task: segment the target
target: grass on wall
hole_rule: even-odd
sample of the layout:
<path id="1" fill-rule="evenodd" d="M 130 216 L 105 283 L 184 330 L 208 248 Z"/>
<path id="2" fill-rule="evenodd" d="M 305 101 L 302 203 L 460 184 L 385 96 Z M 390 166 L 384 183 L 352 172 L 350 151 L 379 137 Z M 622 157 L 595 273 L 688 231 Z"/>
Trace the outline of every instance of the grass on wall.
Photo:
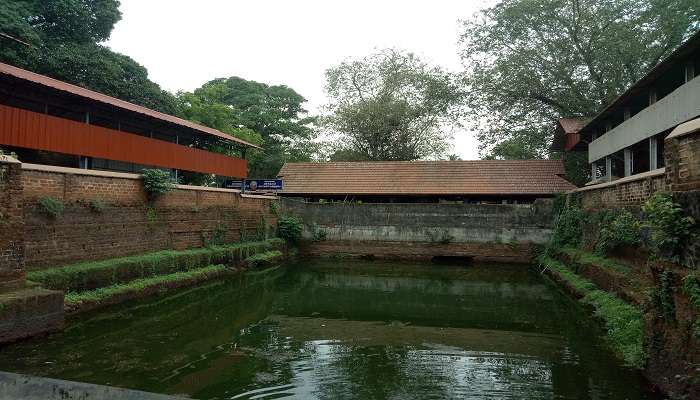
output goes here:
<path id="1" fill-rule="evenodd" d="M 138 255 L 105 260 L 86 262 L 45 270 L 28 272 L 26 279 L 41 283 L 44 287 L 57 290 L 76 291 L 96 288 L 129 281 L 135 279 L 190 270 L 213 264 L 228 264 L 240 262 L 253 254 L 273 249 L 282 245 L 283 241 L 277 238 L 259 242 L 238 243 L 234 244 L 177 251 L 173 250 L 167 250 Z"/>
<path id="2" fill-rule="evenodd" d="M 154 287 L 167 287 L 168 284 L 206 277 L 208 275 L 221 273 L 226 271 L 228 267 L 224 265 L 211 265 L 206 267 L 187 271 L 176 272 L 171 274 L 154 276 L 135 280 L 127 283 L 120 283 L 109 286 L 87 291 L 76 292 L 71 290 L 65 294 L 64 300 L 64 304 L 69 307 L 75 307 L 87 302 L 94 303 L 101 303 L 113 297 L 124 295 L 131 292 L 139 293 Z"/>
<path id="3" fill-rule="evenodd" d="M 579 301 L 593 307 L 595 316 L 605 322 L 607 340 L 614 349 L 621 354 L 627 364 L 639 368 L 644 366 L 645 358 L 642 341 L 642 313 L 638 308 L 605 291 L 601 290 L 591 282 L 576 274 L 561 263 L 551 258 L 544 257 L 539 261 L 544 266 L 553 271 L 579 293 L 583 296 Z"/>
<path id="4" fill-rule="evenodd" d="M 615 261 L 600 255 L 580 249 L 571 247 L 567 247 L 560 250 L 564 253 L 572 257 L 578 262 L 586 264 L 594 264 L 626 275 L 630 273 L 631 271 L 629 267 L 616 262 Z"/>
<path id="5" fill-rule="evenodd" d="M 269 262 L 280 259 L 284 255 L 278 250 L 269 251 L 255 254 L 245 259 L 246 264 L 251 267 L 255 268 L 256 267 L 262 266 Z"/>

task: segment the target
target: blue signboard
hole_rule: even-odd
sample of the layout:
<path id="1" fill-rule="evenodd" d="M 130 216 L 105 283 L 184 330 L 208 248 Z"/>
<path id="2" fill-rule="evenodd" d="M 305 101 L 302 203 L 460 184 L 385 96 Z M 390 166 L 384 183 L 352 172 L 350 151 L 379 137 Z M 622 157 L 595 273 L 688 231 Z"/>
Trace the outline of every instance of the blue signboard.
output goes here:
<path id="1" fill-rule="evenodd" d="M 230 188 L 243 190 L 243 182 L 245 182 L 245 191 L 272 191 L 281 190 L 283 187 L 283 181 L 271 179 L 267 180 L 261 179 L 256 180 L 247 180 L 243 181 L 239 180 L 230 180 L 225 182 L 225 187 Z"/>

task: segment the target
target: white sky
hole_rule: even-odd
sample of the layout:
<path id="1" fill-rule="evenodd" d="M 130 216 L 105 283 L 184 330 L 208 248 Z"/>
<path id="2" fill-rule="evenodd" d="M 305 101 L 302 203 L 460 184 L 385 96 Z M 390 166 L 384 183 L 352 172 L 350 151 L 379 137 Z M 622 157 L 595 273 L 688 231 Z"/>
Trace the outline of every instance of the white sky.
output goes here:
<path id="1" fill-rule="evenodd" d="M 488 0 L 372 0 L 286 0 L 225 1 L 221 0 L 121 0 L 122 20 L 116 25 L 108 44 L 113 50 L 129 55 L 148 69 L 150 78 L 169 91 L 191 91 L 214 78 L 236 76 L 269 84 L 286 84 L 309 100 L 305 107 L 313 112 L 326 102 L 324 90 L 324 70 L 347 58 L 359 58 L 381 48 L 394 47 L 415 52 L 427 61 L 453 71 L 463 69 L 458 55 L 459 25 L 458 20 L 468 18 L 477 10 L 492 2 Z M 478 159 L 477 140 L 468 132 L 457 132 L 453 152 L 465 159 Z"/>

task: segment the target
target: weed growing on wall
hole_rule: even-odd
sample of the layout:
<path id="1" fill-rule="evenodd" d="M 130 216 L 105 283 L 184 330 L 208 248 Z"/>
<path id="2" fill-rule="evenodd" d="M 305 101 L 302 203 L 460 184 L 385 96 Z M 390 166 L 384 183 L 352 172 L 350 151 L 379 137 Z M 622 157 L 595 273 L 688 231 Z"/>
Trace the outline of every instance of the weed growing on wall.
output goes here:
<path id="1" fill-rule="evenodd" d="M 620 211 L 606 213 L 602 218 L 599 229 L 599 233 L 595 247 L 596 253 L 604 255 L 610 250 L 623 246 L 635 246 L 639 245 L 641 241 L 640 228 L 640 220 L 628 210 L 624 209 Z"/>
<path id="2" fill-rule="evenodd" d="M 88 201 L 88 206 L 90 210 L 96 213 L 102 213 L 107 208 L 107 204 L 105 201 L 98 199 L 92 199 Z"/>
<path id="3" fill-rule="evenodd" d="M 158 215 L 156 209 L 152 207 L 147 207 L 146 210 L 146 219 L 150 224 L 155 223 L 158 219 Z"/>
<path id="4" fill-rule="evenodd" d="M 64 210 L 64 205 L 62 201 L 49 196 L 43 197 L 38 200 L 39 209 L 46 215 L 52 218 L 57 218 L 63 214 Z"/>
<path id="5" fill-rule="evenodd" d="M 582 221 L 584 220 L 585 216 L 584 212 L 576 206 L 571 206 L 569 207 L 565 207 L 556 218 L 555 223 L 555 229 L 550 242 L 550 245 L 556 248 L 569 247 L 577 247 L 581 244 L 582 230 Z"/>
<path id="6" fill-rule="evenodd" d="M 682 286 L 683 292 L 688 298 L 695 312 L 695 319 L 691 327 L 692 333 L 698 341 L 700 338 L 700 282 L 696 274 L 689 274 L 683 279 Z"/>
<path id="7" fill-rule="evenodd" d="M 278 201 L 271 201 L 270 204 L 270 213 L 274 215 L 275 217 L 279 216 L 279 213 L 280 205 Z"/>
<path id="8" fill-rule="evenodd" d="M 209 239 L 205 243 L 206 246 L 221 245 L 225 243 L 228 231 L 228 227 L 222 223 L 218 223 L 213 230 L 211 235 Z"/>
<path id="9" fill-rule="evenodd" d="M 649 237 L 649 245 L 650 249 L 655 256 L 668 259 L 679 263 L 681 253 L 684 247 L 693 235 L 693 229 L 695 225 L 693 217 L 685 216 L 682 208 L 678 204 L 674 202 L 671 193 L 656 193 L 648 200 L 643 204 L 642 209 L 644 213 L 644 220 L 642 226 L 648 231 Z"/>
<path id="10" fill-rule="evenodd" d="M 140 175 L 148 198 L 151 201 L 170 191 L 174 188 L 174 183 L 169 172 L 157 169 L 143 169 Z"/>
<path id="11" fill-rule="evenodd" d="M 285 240 L 290 243 L 297 243 L 301 239 L 301 235 L 303 230 L 303 223 L 299 219 L 289 216 L 279 218 L 278 222 L 277 233 L 279 237 Z"/>

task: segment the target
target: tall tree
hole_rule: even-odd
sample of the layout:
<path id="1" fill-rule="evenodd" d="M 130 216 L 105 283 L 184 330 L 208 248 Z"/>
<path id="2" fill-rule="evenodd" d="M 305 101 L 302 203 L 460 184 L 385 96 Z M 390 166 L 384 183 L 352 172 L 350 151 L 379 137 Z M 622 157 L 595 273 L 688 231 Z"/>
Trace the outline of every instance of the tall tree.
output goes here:
<path id="1" fill-rule="evenodd" d="M 191 93 L 180 93 L 181 113 L 184 117 L 235 135 L 243 139 L 262 145 L 263 151 L 253 151 L 249 156 L 249 175 L 255 177 L 274 177 L 286 161 L 309 161 L 316 150 L 314 142 L 316 133 L 313 127 L 314 120 L 303 107 L 305 99 L 291 88 L 282 85 L 272 86 L 236 77 L 225 79 L 214 79 Z"/>
<path id="2" fill-rule="evenodd" d="M 555 121 L 560 117 L 592 116 L 642 76 L 700 27 L 700 3 L 696 0 L 504 0 L 494 6 L 483 10 L 465 23 L 461 42 L 466 84 L 469 94 L 467 101 L 480 145 L 482 156 L 496 158 L 540 158 L 548 156 Z"/>
<path id="3" fill-rule="evenodd" d="M 88 88 L 128 101 L 169 113 L 175 112 L 176 101 L 173 96 L 148 79 L 146 69 L 127 56 L 114 52 L 99 44 L 109 38 L 115 24 L 121 17 L 118 0 L 14 0 L 0 3 L 0 61 Z"/>
<path id="4" fill-rule="evenodd" d="M 331 100 L 327 107 L 330 113 L 324 120 L 324 125 L 328 132 L 337 138 L 335 144 L 336 150 L 330 157 L 336 160 L 413 160 L 444 155 L 449 148 L 450 127 L 457 124 L 462 93 L 451 75 L 438 67 L 430 66 L 411 53 L 389 49 L 358 60 L 344 62 L 326 72 L 327 83 L 326 90 Z"/>

